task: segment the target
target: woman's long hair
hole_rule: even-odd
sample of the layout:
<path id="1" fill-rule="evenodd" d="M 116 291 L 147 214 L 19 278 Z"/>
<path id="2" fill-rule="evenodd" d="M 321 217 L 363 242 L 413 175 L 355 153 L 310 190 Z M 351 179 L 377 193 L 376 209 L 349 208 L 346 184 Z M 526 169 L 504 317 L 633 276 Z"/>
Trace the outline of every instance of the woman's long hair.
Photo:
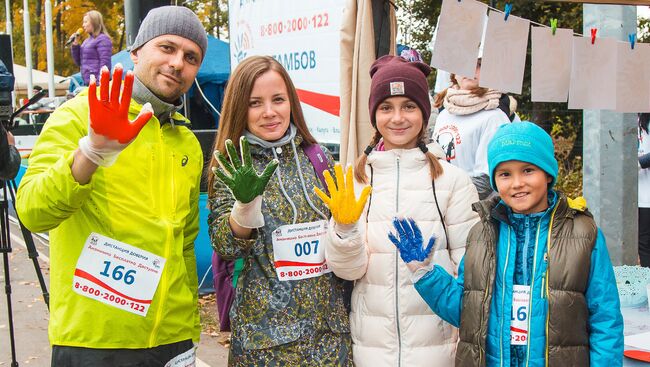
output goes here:
<path id="1" fill-rule="evenodd" d="M 213 147 L 213 153 L 217 150 L 226 155 L 225 142 L 228 138 L 238 147 L 240 138 L 243 134 L 248 122 L 248 112 L 250 96 L 255 82 L 262 75 L 270 71 L 276 71 L 282 78 L 287 88 L 288 95 L 291 108 L 291 121 L 296 127 L 303 140 L 311 144 L 317 144 L 316 140 L 308 130 L 298 96 L 294 85 L 291 80 L 289 75 L 281 64 L 270 56 L 251 56 L 240 63 L 232 73 L 225 91 L 218 131 Z M 218 167 L 219 164 L 213 154 L 207 172 L 208 178 L 208 193 L 211 197 L 214 193 L 214 182 L 215 178 L 211 167 Z"/>
<path id="2" fill-rule="evenodd" d="M 83 15 L 87 16 L 90 22 L 93 27 L 93 36 L 95 37 L 102 33 L 106 34 L 110 38 L 106 27 L 104 24 L 102 15 L 99 11 L 95 10 L 90 10 Z"/>
<path id="3" fill-rule="evenodd" d="M 355 165 L 355 172 L 354 170 L 355 179 L 360 183 L 368 184 L 368 179 L 365 168 L 368 156 L 372 148 L 374 148 L 379 142 L 382 137 L 378 129 L 375 129 L 375 133 L 366 149 L 357 159 Z M 435 155 L 431 152 L 427 150 L 425 154 L 429 162 L 430 174 L 433 181 L 443 173 L 443 167 Z M 426 124 L 423 124 L 422 128 L 418 137 L 418 147 L 425 147 L 429 140 L 429 138 L 426 133 Z"/>

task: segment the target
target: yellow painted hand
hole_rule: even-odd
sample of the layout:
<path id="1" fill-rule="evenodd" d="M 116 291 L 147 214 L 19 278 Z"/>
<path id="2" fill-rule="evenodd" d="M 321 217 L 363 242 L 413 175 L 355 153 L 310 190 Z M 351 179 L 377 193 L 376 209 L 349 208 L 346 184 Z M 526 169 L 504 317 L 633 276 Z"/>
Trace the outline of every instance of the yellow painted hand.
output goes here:
<path id="1" fill-rule="evenodd" d="M 364 187 L 359 200 L 356 199 L 352 171 L 352 167 L 349 166 L 345 178 L 340 164 L 336 164 L 334 168 L 336 179 L 336 185 L 329 171 L 324 171 L 324 175 L 330 197 L 318 188 L 314 188 L 315 192 L 329 208 L 335 221 L 340 224 L 354 224 L 359 218 L 371 191 L 371 186 Z"/>

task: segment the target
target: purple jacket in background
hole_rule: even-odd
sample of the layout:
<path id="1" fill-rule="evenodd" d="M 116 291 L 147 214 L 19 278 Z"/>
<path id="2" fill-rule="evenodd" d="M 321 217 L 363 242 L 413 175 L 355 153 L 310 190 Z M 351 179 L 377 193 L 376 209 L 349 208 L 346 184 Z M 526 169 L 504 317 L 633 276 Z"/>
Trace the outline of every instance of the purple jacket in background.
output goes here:
<path id="1" fill-rule="evenodd" d="M 71 45 L 71 52 L 74 62 L 80 67 L 83 80 L 85 85 L 89 84 L 90 75 L 93 74 L 99 79 L 99 72 L 102 66 L 106 65 L 110 71 L 111 67 L 112 41 L 106 34 L 101 33 L 96 37 L 90 36 L 80 45 Z"/>

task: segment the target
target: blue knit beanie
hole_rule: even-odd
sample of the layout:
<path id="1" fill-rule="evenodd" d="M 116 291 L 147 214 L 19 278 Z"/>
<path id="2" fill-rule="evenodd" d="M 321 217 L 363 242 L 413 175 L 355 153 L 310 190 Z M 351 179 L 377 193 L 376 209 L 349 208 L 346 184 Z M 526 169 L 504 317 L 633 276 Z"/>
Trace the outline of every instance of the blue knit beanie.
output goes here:
<path id="1" fill-rule="evenodd" d="M 549 174 L 553 179 L 550 184 L 549 189 L 555 184 L 558 172 L 558 164 L 554 154 L 554 146 L 551 136 L 540 127 L 532 122 L 523 121 L 505 124 L 500 127 L 491 140 L 488 145 L 487 154 L 490 177 L 492 188 L 496 191 L 497 189 L 494 178 L 494 172 L 500 163 L 513 160 L 525 162 L 533 164 Z"/>

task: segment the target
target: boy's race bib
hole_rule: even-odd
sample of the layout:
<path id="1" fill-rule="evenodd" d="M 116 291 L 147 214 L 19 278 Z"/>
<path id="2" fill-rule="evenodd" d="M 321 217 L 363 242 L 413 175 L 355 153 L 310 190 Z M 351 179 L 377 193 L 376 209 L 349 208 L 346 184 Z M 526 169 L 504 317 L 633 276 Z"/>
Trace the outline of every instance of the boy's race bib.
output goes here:
<path id="1" fill-rule="evenodd" d="M 511 345 L 527 345 L 528 341 L 528 325 L 529 309 L 528 311 L 530 296 L 530 286 L 518 285 L 513 285 L 513 292 L 512 308 L 511 321 Z"/>

